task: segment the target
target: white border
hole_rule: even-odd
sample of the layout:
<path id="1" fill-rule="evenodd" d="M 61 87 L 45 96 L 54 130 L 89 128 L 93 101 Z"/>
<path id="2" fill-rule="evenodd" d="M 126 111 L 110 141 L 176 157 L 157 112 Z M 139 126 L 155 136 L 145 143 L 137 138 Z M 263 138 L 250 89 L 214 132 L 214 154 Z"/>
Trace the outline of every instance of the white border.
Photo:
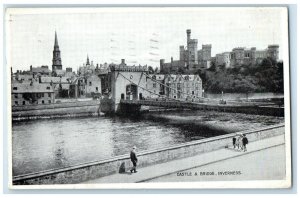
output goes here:
<path id="1" fill-rule="evenodd" d="M 288 33 L 287 10 L 285 10 L 285 17 L 282 18 L 284 24 L 286 24 L 286 27 L 281 27 L 285 30 L 282 36 L 285 40 L 283 48 L 284 75 L 285 111 L 285 122 L 286 154 L 286 180 L 258 181 L 222 181 L 200 182 L 184 182 L 162 183 L 138 183 L 110 184 L 72 184 L 64 185 L 60 184 L 52 185 L 38 185 L 20 186 L 12 185 L 12 159 L 11 130 L 8 135 L 9 151 L 9 187 L 12 189 L 201 189 L 214 188 L 223 189 L 232 188 L 236 189 L 245 188 L 287 188 L 291 186 L 291 151 L 290 136 L 291 138 L 290 129 L 290 92 L 289 88 L 290 77 L 289 79 Z M 49 8 L 43 8 L 25 9 L 18 8 L 14 9 L 10 9 L 6 14 L 29 14 L 33 12 L 35 13 L 78 13 L 95 12 L 97 8 L 57 8 L 53 9 Z M 10 37 L 9 28 L 6 28 L 6 44 L 7 49 L 6 53 L 7 61 L 7 66 L 10 65 L 10 45 L 8 45 Z M 102 9 L 111 11 L 112 9 L 116 12 L 132 10 L 142 9 L 141 12 L 146 10 L 151 12 L 151 8 L 136 8 L 100 8 Z M 8 107 L 9 115 L 8 120 L 11 120 L 11 91 L 11 87 L 8 86 L 7 92 L 8 102 Z M 10 68 L 7 68 L 7 85 L 10 85 Z M 169 8 L 172 10 L 180 10 L 197 9 L 199 8 Z M 10 121 L 7 127 L 11 129 L 11 123 Z M 219 7 L 214 7 L 214 9 L 224 9 Z M 246 9 L 244 8 L 238 8 L 234 7 L 234 9 Z M 8 22 L 4 21 L 7 27 Z M 163 8 L 167 11 L 169 9 Z M 276 6 L 274 9 L 278 9 Z M 205 9 L 204 7 L 199 9 Z M 156 7 L 155 9 L 160 9 Z"/>

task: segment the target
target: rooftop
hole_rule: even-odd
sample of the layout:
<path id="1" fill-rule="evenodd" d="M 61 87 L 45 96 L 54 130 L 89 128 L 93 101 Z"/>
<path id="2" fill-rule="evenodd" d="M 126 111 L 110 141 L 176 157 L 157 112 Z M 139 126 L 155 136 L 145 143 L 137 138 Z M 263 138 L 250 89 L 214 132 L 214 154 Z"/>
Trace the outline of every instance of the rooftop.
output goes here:
<path id="1" fill-rule="evenodd" d="M 43 83 L 52 83 L 50 82 L 55 83 L 69 83 L 68 78 L 66 77 L 40 77 L 40 82 Z"/>
<path id="2" fill-rule="evenodd" d="M 19 83 L 14 83 L 16 84 L 12 84 L 12 93 L 43 93 L 54 92 L 52 86 L 49 84 L 45 84 L 33 83 L 29 84 Z"/>

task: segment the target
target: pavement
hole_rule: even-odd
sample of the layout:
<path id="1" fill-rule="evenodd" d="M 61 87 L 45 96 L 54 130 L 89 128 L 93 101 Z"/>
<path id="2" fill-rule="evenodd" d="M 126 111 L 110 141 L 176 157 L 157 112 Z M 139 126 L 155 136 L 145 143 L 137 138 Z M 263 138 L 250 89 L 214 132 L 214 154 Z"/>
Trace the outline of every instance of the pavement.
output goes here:
<path id="1" fill-rule="evenodd" d="M 170 178 L 168 175 L 175 175 L 178 179 L 177 174 L 182 174 L 187 177 L 196 172 L 190 171 L 200 167 L 204 167 L 208 165 L 214 164 L 220 167 L 225 167 L 221 162 L 230 159 L 236 158 L 240 158 L 244 156 L 244 162 L 249 163 L 245 155 L 249 155 L 255 153 L 263 152 L 267 149 L 271 149 L 275 147 L 283 146 L 285 141 L 284 139 L 284 135 L 281 135 L 269 138 L 268 138 L 253 142 L 249 142 L 246 152 L 236 150 L 232 148 L 226 148 L 201 154 L 195 156 L 172 161 L 141 168 L 137 167 L 138 173 L 132 173 L 128 172 L 115 174 L 84 182 L 82 183 L 86 184 L 90 183 L 94 184 L 99 183 L 133 183 L 154 181 L 158 181 L 162 178 Z M 236 174 L 239 174 L 238 171 L 237 169 Z M 230 167 L 230 164 L 226 165 Z"/>

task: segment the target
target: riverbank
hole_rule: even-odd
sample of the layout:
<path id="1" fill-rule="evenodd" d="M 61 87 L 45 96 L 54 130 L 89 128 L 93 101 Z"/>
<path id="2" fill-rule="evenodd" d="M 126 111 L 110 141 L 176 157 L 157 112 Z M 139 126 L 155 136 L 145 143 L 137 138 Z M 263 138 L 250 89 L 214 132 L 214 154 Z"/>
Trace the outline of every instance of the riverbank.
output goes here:
<path id="1" fill-rule="evenodd" d="M 247 152 L 240 152 L 231 148 L 224 148 L 214 151 L 186 158 L 163 163 L 141 168 L 138 167 L 138 173 L 131 173 L 115 174 L 88 181 L 82 183 L 87 184 L 116 183 L 167 182 L 188 182 L 211 181 L 235 181 L 265 180 L 276 179 L 281 180 L 285 179 L 286 172 L 285 163 L 285 148 L 284 135 L 281 135 L 253 142 L 248 145 Z M 264 168 L 260 168 L 262 163 L 264 164 Z M 271 151 L 277 151 L 272 153 Z"/>
<path id="2" fill-rule="evenodd" d="M 96 100 L 91 100 L 87 101 L 75 101 L 71 102 L 57 103 L 41 105 L 14 106 L 12 108 L 12 121 L 26 120 L 51 118 L 74 117 L 91 116 L 95 116 L 99 115 L 99 107 L 100 101 Z"/>
<path id="3" fill-rule="evenodd" d="M 63 184 L 78 183 L 114 174 L 127 172 L 131 166 L 128 154 L 127 154 L 103 160 L 80 164 L 59 169 L 55 169 L 21 175 L 15 176 L 13 179 L 13 183 L 17 185 L 32 184 Z M 139 152 L 138 151 L 139 167 L 145 167 L 180 159 L 204 154 L 221 149 L 226 148 L 232 144 L 232 139 L 236 134 L 228 134 L 225 135 L 179 144 L 159 149 L 155 149 Z M 261 129 L 242 131 L 243 133 L 247 135 L 249 141 L 252 145 L 256 141 L 284 134 L 285 133 L 285 129 L 284 125 L 278 125 Z M 272 141 L 264 141 L 269 144 Z"/>

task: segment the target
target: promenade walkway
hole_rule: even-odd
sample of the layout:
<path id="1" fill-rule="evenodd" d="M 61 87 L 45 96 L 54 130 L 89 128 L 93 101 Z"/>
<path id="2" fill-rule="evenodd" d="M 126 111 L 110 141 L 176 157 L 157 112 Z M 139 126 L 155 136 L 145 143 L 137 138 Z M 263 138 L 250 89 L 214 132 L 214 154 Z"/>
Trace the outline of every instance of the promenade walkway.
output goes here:
<path id="1" fill-rule="evenodd" d="M 277 136 L 249 143 L 247 147 L 247 152 L 243 152 L 237 151 L 232 148 L 226 148 L 210 152 L 187 158 L 176 160 L 171 161 L 166 163 L 158 164 L 142 168 L 138 168 L 138 173 L 132 173 L 128 172 L 120 174 L 116 174 L 103 177 L 97 179 L 84 182 L 85 183 L 130 183 L 145 182 L 150 180 L 154 180 L 163 176 L 169 175 L 173 173 L 176 173 L 194 169 L 194 168 L 203 166 L 215 163 L 234 158 L 238 158 L 252 153 L 264 151 L 266 149 L 267 149 L 284 145 L 284 135 L 279 135 L 281 136 Z M 243 163 L 251 163 L 247 161 Z M 223 169 L 226 170 L 226 167 Z"/>

